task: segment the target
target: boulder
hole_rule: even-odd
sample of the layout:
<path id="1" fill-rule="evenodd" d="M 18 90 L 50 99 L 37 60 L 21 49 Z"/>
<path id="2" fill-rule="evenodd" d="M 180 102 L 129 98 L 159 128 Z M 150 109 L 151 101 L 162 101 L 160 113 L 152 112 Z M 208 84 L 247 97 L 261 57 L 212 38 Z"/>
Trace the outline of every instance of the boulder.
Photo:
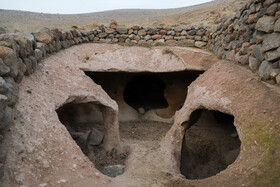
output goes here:
<path id="1" fill-rule="evenodd" d="M 43 58 L 45 55 L 46 57 L 47 49 L 47 45 L 44 43 L 42 43 L 38 42 L 37 45 L 37 49 L 39 49 L 42 53 Z M 64 42 L 66 42 L 65 40 Z"/>
<path id="2" fill-rule="evenodd" d="M 274 16 L 278 9 L 278 5 L 279 4 L 275 3 L 271 5 L 267 8 L 266 14 L 270 16 Z"/>
<path id="3" fill-rule="evenodd" d="M 88 36 L 89 40 L 92 41 L 93 41 L 94 35 L 95 34 L 92 34 Z"/>
<path id="4" fill-rule="evenodd" d="M 33 41 L 35 44 L 35 41 L 30 40 L 25 37 L 27 35 L 23 33 L 18 33 L 13 35 L 14 39 L 19 46 L 20 46 L 19 50 L 19 54 L 21 58 L 25 58 L 26 57 L 33 52 Z M 33 35 L 32 35 L 28 38 L 32 39 L 33 37 Z"/>
<path id="5" fill-rule="evenodd" d="M 270 78 L 276 82 L 278 81 L 276 79 L 277 77 L 280 73 L 280 69 L 272 69 L 270 74 Z"/>
<path id="6" fill-rule="evenodd" d="M 257 22 L 259 17 L 258 18 L 258 13 L 254 13 L 256 14 L 250 14 L 248 17 L 247 21 L 249 24 L 256 23 Z"/>
<path id="7" fill-rule="evenodd" d="M 59 41 L 62 37 L 62 34 L 60 30 L 56 28 L 57 29 L 52 29 L 51 31 L 53 35 L 55 41 Z"/>
<path id="8" fill-rule="evenodd" d="M 272 69 L 273 69 L 273 64 L 267 61 L 263 61 L 260 66 L 259 68 L 258 75 L 262 78 L 260 79 L 266 80 L 270 78 L 270 74 Z"/>
<path id="9" fill-rule="evenodd" d="M 263 43 L 261 47 L 261 51 L 264 52 L 272 50 L 277 48 L 280 47 L 280 33 L 271 33 L 273 34 L 266 35 L 264 38 Z"/>
<path id="10" fill-rule="evenodd" d="M 19 87 L 17 83 L 16 83 L 12 77 L 4 77 L 4 79 L 5 79 L 8 90 L 5 94 L 7 96 L 8 100 L 8 106 L 13 107 L 16 102 L 18 101 L 18 97 Z"/>
<path id="11" fill-rule="evenodd" d="M 265 53 L 265 60 L 269 61 L 269 62 L 277 60 L 280 58 L 280 48 L 276 49 L 278 50 L 270 51 Z"/>
<path id="12" fill-rule="evenodd" d="M 275 23 L 274 28 L 274 32 L 280 32 L 280 17 Z"/>
<path id="13" fill-rule="evenodd" d="M 196 33 L 196 35 L 201 36 L 203 36 L 204 35 L 206 31 L 203 29 L 199 29 Z"/>
<path id="14" fill-rule="evenodd" d="M 195 43 L 195 47 L 201 48 L 207 45 L 207 43 L 202 41 L 196 41 Z"/>
<path id="15" fill-rule="evenodd" d="M 152 39 L 151 35 L 147 35 L 143 38 L 147 41 L 149 40 Z"/>
<path id="16" fill-rule="evenodd" d="M 141 28 L 137 25 L 134 26 L 130 28 L 134 30 L 139 30 Z"/>
<path id="17" fill-rule="evenodd" d="M 37 59 L 33 56 L 28 56 L 28 59 L 31 60 L 32 64 L 32 67 L 33 73 L 36 71 L 37 67 Z"/>
<path id="18" fill-rule="evenodd" d="M 167 34 L 168 35 L 174 36 L 176 33 L 175 31 L 171 30 L 172 31 L 168 31 Z"/>
<path id="19" fill-rule="evenodd" d="M 12 119 L 12 110 L 11 108 L 7 106 L 8 102 L 8 98 L 4 95 L 1 95 L 0 93 L 0 129 L 4 128 L 5 127 L 11 123 Z"/>
<path id="20" fill-rule="evenodd" d="M 155 35 L 157 31 L 156 29 L 152 28 L 148 28 L 146 32 L 148 35 Z"/>
<path id="21" fill-rule="evenodd" d="M 183 30 L 180 34 L 182 36 L 187 36 L 187 31 Z"/>
<path id="22" fill-rule="evenodd" d="M 6 66 L 10 67 L 11 73 L 13 77 L 16 77 L 18 73 L 18 68 L 17 57 L 15 51 L 7 47 L 1 46 L 0 47 L 0 57 L 3 61 Z"/>
<path id="23" fill-rule="evenodd" d="M 119 175 L 122 175 L 124 172 L 125 166 L 123 165 L 113 165 L 111 166 L 105 166 L 102 171 L 102 173 L 110 177 L 115 177 Z"/>
<path id="24" fill-rule="evenodd" d="M 265 0 L 263 4 L 263 7 L 268 7 L 275 2 L 277 2 L 277 0 Z"/>
<path id="25" fill-rule="evenodd" d="M 104 38 L 108 36 L 108 34 L 106 33 L 99 33 L 98 37 L 100 38 Z"/>
<path id="26" fill-rule="evenodd" d="M 152 38 L 154 40 L 161 39 L 162 37 L 162 35 L 156 34 L 157 35 L 153 35 Z"/>
<path id="27" fill-rule="evenodd" d="M 15 50 L 18 55 L 19 51 L 19 47 L 17 43 L 15 41 L 13 37 L 13 35 L 9 34 L 4 34 L 0 35 L 0 46 L 2 46 L 10 48 L 14 50 L 14 52 Z"/>
<path id="28" fill-rule="evenodd" d="M 116 31 L 115 30 L 110 28 L 106 28 L 105 31 L 107 34 L 112 34 Z"/>
<path id="29" fill-rule="evenodd" d="M 131 41 L 130 37 L 129 39 L 128 37 L 125 41 L 125 43 L 130 43 Z"/>
<path id="30" fill-rule="evenodd" d="M 8 91 L 8 87 L 5 80 L 1 77 L 0 78 L 0 94 L 3 94 L 7 92 Z"/>
<path id="31" fill-rule="evenodd" d="M 142 29 L 138 31 L 138 35 L 141 36 L 145 36 L 146 35 L 146 31 L 143 29 Z"/>
<path id="32" fill-rule="evenodd" d="M 24 58 L 23 61 L 24 65 L 25 63 L 26 69 L 26 73 L 25 71 L 24 75 L 28 76 L 32 74 L 33 72 L 33 68 L 32 67 L 33 65 L 31 60 L 27 58 Z"/>
<path id="33" fill-rule="evenodd" d="M 261 63 L 259 60 L 252 56 L 250 56 L 249 59 L 249 65 L 250 69 L 254 71 L 258 70 Z"/>
<path id="34" fill-rule="evenodd" d="M 102 140 L 103 142 L 104 135 L 103 133 L 93 128 L 93 129 L 90 130 L 85 133 L 80 138 L 81 140 L 85 142 L 86 145 L 96 146 L 101 144 Z"/>
<path id="35" fill-rule="evenodd" d="M 9 74 L 10 70 L 10 68 L 5 64 L 4 63 L 2 59 L 0 57 L 0 76 L 5 76 Z"/>
<path id="36" fill-rule="evenodd" d="M 128 32 L 128 28 L 126 27 L 117 27 L 116 30 L 119 34 L 127 34 Z"/>
<path id="37" fill-rule="evenodd" d="M 194 36 L 195 34 L 196 36 L 196 30 L 190 30 L 189 32 L 188 30 L 188 35 Z"/>
<path id="38" fill-rule="evenodd" d="M 168 34 L 167 33 L 167 31 L 163 29 L 159 31 L 159 34 L 164 35 Z"/>
<path id="39" fill-rule="evenodd" d="M 180 46 L 187 47 L 194 47 L 195 45 L 195 40 L 187 39 L 185 40 L 181 40 L 176 43 Z"/>
<path id="40" fill-rule="evenodd" d="M 264 59 L 264 55 L 261 50 L 261 46 L 260 45 L 256 45 L 253 51 L 253 53 L 254 57 L 256 57 L 261 63 Z"/>
<path id="41" fill-rule="evenodd" d="M 244 55 L 248 53 L 248 50 L 250 46 L 250 43 L 248 42 L 244 42 L 241 47 L 240 52 L 239 50 L 240 55 Z"/>
<path id="42" fill-rule="evenodd" d="M 244 55 L 240 55 L 240 53 L 236 53 L 235 56 L 235 61 L 239 63 L 244 65 L 249 63 L 249 55 L 248 54 Z"/>
<path id="43" fill-rule="evenodd" d="M 260 18 L 259 19 L 255 27 L 256 30 L 262 31 L 268 33 L 273 32 L 274 26 L 275 21 L 276 21 L 274 17 L 272 16 L 264 16 Z"/>
<path id="44" fill-rule="evenodd" d="M 52 39 L 52 38 L 48 33 L 44 32 L 35 32 L 37 33 L 33 33 L 35 37 L 37 42 L 39 42 L 47 44 L 51 43 Z"/>
<path id="45" fill-rule="evenodd" d="M 21 58 L 18 58 L 19 68 L 19 72 L 17 77 L 16 78 L 16 83 L 18 83 L 19 84 L 22 80 L 26 71 L 26 66 L 23 62 Z"/>

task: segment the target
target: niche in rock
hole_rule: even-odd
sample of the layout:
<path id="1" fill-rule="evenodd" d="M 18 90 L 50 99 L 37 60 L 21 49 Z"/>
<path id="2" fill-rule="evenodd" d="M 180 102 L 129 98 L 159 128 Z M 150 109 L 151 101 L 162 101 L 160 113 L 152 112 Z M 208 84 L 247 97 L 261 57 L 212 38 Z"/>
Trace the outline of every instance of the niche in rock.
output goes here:
<path id="1" fill-rule="evenodd" d="M 141 111 L 141 108 L 143 111 L 147 111 L 151 109 L 155 109 L 164 108 L 168 107 L 168 103 L 164 97 L 164 91 L 166 87 L 165 83 L 157 76 L 155 75 L 138 75 L 133 77 L 131 81 L 129 81 L 125 88 L 124 93 L 124 101 L 129 105 L 136 110 Z"/>
<path id="2" fill-rule="evenodd" d="M 183 141 L 181 153 L 181 164 L 180 169 L 182 174 L 188 179 L 202 179 L 213 176 L 220 172 L 224 170 L 231 164 L 235 161 L 239 154 L 241 142 L 238 136 L 237 130 L 234 125 L 234 117 L 230 115 L 216 111 L 203 110 L 202 109 L 194 111 L 192 114 L 189 121 L 182 124 L 187 128 Z"/>
<path id="3" fill-rule="evenodd" d="M 91 102 L 87 103 L 69 103 L 64 105 L 56 110 L 58 116 L 61 123 L 65 125 L 71 136 L 75 141 L 82 151 L 94 164 L 97 169 L 103 173 L 111 177 L 116 177 L 124 172 L 125 162 L 127 157 L 127 153 L 124 153 L 116 149 L 115 148 L 109 151 L 103 148 L 103 141 L 107 133 L 103 123 L 102 106 Z"/>
<path id="4" fill-rule="evenodd" d="M 112 99 L 116 101 L 119 107 L 119 119 L 121 122 L 126 121 L 137 121 L 147 114 L 152 117 L 150 119 L 157 122 L 158 117 L 153 117 L 154 114 L 162 118 L 172 118 L 177 110 L 181 108 L 187 96 L 187 87 L 203 72 L 199 71 L 181 71 L 179 72 L 164 72 L 160 73 L 144 72 L 135 73 L 131 72 L 85 72 L 95 83 L 101 85 L 102 87 Z"/>

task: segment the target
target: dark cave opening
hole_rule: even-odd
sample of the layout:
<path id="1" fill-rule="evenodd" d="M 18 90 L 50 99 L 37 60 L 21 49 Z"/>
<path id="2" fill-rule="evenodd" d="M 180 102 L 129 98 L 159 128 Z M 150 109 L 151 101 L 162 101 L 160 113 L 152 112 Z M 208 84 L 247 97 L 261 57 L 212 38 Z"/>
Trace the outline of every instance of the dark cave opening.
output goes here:
<path id="1" fill-rule="evenodd" d="M 124 171 L 126 159 L 127 159 L 128 152 L 123 152 L 115 148 L 111 150 L 105 150 L 103 146 L 103 141 L 106 135 L 107 135 L 104 123 L 102 112 L 102 106 L 91 102 L 88 103 L 68 103 L 62 106 L 56 110 L 58 117 L 60 121 L 67 129 L 69 133 L 81 150 L 89 159 L 95 166 L 102 173 L 111 177 L 116 177 L 117 175 L 121 175 Z M 115 172 L 111 172 L 111 170 L 116 170 Z"/>
<path id="2" fill-rule="evenodd" d="M 211 111 L 203 109 L 199 109 L 192 113 L 189 121 L 182 124 L 186 129 L 185 135 L 183 141 L 181 153 L 181 162 L 180 169 L 182 174 L 188 179 L 202 179 L 210 177 L 215 175 L 220 172 L 224 170 L 231 164 L 235 161 L 239 154 L 240 150 L 241 142 L 238 136 L 237 130 L 234 125 L 234 116 L 219 112 L 220 111 Z"/>
<path id="3" fill-rule="evenodd" d="M 155 109 L 164 108 L 168 107 L 168 103 L 164 97 L 165 84 L 164 83 L 158 76 L 154 75 L 140 75 L 133 77 L 133 79 L 129 82 L 125 88 L 124 93 L 124 101 L 129 105 L 136 110 L 140 108 L 142 108 L 146 111 L 151 109 Z"/>
<path id="4" fill-rule="evenodd" d="M 85 74 L 91 78 L 95 83 L 101 86 L 112 99 L 116 101 L 119 107 L 119 121 L 140 121 L 139 116 L 143 115 L 147 112 L 152 110 L 156 111 L 156 114 L 162 118 L 171 118 L 175 113 L 178 110 L 182 107 L 187 95 L 188 86 L 204 71 L 190 71 L 168 72 L 93 72 L 85 71 Z M 140 115 L 134 116 L 134 111 L 138 112 Z"/>

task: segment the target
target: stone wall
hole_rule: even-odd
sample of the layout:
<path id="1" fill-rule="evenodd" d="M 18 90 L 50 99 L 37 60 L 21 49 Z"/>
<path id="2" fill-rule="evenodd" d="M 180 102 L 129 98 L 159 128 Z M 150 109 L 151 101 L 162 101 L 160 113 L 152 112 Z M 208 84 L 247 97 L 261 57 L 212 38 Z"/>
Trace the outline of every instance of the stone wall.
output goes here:
<path id="1" fill-rule="evenodd" d="M 280 43 L 280 5 L 279 0 L 254 0 L 249 2 L 235 14 L 223 20 L 214 32 L 210 34 L 208 46 L 210 50 L 214 51 L 220 57 L 224 59 L 233 60 L 238 63 L 246 65 L 253 71 L 257 71 L 262 80 L 272 80 L 276 83 L 280 83 Z"/>

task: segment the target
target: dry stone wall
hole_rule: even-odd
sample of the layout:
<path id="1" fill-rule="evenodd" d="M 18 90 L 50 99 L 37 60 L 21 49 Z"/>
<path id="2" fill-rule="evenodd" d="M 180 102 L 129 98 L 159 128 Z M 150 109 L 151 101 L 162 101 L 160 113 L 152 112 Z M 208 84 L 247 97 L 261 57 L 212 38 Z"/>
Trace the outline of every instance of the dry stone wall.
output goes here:
<path id="1" fill-rule="evenodd" d="M 210 34 L 208 46 L 211 50 L 218 54 L 221 58 L 231 60 L 241 64 L 248 65 L 252 71 L 256 71 L 263 81 L 270 79 L 279 84 L 280 82 L 280 42 L 280 0 L 254 0 L 249 2 L 235 14 L 223 20 L 214 32 Z"/>

